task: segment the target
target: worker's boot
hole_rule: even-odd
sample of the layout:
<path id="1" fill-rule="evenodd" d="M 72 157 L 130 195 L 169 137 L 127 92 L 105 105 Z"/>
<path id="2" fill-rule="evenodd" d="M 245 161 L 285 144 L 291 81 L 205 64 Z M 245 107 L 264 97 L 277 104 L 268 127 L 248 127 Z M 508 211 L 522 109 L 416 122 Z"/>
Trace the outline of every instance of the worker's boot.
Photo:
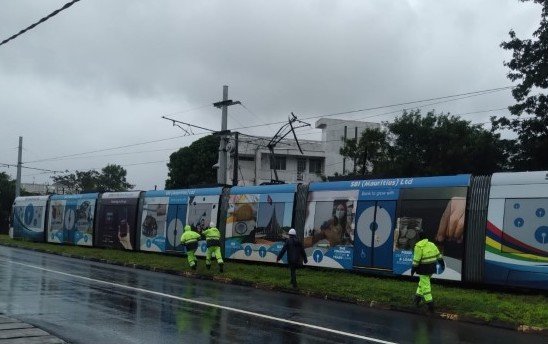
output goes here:
<path id="1" fill-rule="evenodd" d="M 420 295 L 415 295 L 413 299 L 413 301 L 416 307 L 419 307 L 420 305 L 420 303 L 422 299 Z"/>
<path id="2" fill-rule="evenodd" d="M 224 265 L 225 264 L 221 263 L 219 265 L 219 272 L 222 273 L 224 272 Z"/>
<path id="3" fill-rule="evenodd" d="M 428 312 L 432 314 L 433 312 L 434 314 L 434 304 L 433 302 L 429 302 L 427 303 L 428 311 Z"/>

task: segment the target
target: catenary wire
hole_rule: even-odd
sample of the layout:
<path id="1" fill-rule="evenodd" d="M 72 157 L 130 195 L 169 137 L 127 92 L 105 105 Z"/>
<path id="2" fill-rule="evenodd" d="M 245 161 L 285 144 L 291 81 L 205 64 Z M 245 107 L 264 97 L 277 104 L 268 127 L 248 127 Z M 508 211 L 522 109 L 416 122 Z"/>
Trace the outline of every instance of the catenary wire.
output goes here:
<path id="1" fill-rule="evenodd" d="M 37 26 L 42 23 L 48 20 L 62 11 L 70 7 L 77 2 L 81 1 L 79 0 L 74 0 L 68 3 L 67 3 L 60 8 L 54 11 L 48 15 L 42 18 L 24 29 L 20 30 L 19 32 L 0 42 L 0 46 L 4 45 L 5 44 Z"/>
<path id="2" fill-rule="evenodd" d="M 415 104 L 427 101 L 452 98 L 466 96 L 466 98 L 479 96 L 512 88 L 515 86 L 508 86 L 504 87 L 493 88 L 479 91 L 469 92 L 446 96 L 401 103 L 378 106 L 367 108 L 347 111 L 329 114 L 318 115 L 304 118 L 302 119 L 307 119 L 321 117 L 326 117 L 344 114 L 354 113 L 372 110 L 411 104 Z M 96 150 L 60 156 L 30 161 L 26 163 L 33 163 L 54 160 L 61 158 L 77 156 L 87 154 L 119 149 L 131 147 L 170 140 L 191 136 L 205 135 L 209 133 L 206 132 L 202 132 L 200 133 L 196 133 L 189 135 L 181 135 L 173 137 L 161 139 L 146 141 L 133 144 L 119 146 Z M 230 130 L 235 130 L 252 128 L 277 124 L 286 123 L 286 121 L 278 121 L 280 122 L 275 122 L 249 126 L 234 128 Z M 365 117 L 368 118 L 375 117 L 379 115 L 376 115 Z M 453 100 L 445 100 L 449 102 Z M 434 105 L 435 104 L 430 104 L 427 106 Z"/>
<path id="3" fill-rule="evenodd" d="M 329 117 L 346 114 L 356 113 L 393 107 L 405 105 L 417 104 L 429 101 L 453 98 L 461 97 L 463 98 L 453 99 L 457 100 L 469 98 L 497 92 L 509 89 L 515 88 L 515 86 L 504 86 L 506 87 L 501 87 L 477 91 L 463 93 L 447 96 L 437 97 L 414 101 L 392 104 L 365 108 L 340 112 L 324 114 L 318 114 L 301 118 L 300 119 L 304 120 L 322 117 Z M 247 127 L 240 127 L 231 129 L 231 130 L 252 128 L 264 126 L 270 124 L 277 124 L 286 123 L 286 121 L 279 121 L 266 124 L 246 126 Z M 439 103 L 444 103 L 452 100 L 447 100 Z M 434 105 L 438 103 L 433 103 L 429 105 Z"/>

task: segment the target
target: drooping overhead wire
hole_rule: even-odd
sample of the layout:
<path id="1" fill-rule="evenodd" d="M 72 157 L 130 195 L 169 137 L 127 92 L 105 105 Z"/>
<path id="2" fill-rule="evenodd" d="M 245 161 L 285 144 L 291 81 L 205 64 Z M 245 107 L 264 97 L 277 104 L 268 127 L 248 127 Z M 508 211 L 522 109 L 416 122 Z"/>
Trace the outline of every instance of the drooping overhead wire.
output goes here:
<path id="1" fill-rule="evenodd" d="M 0 46 L 1 46 L 18 37 L 19 36 L 32 29 L 56 15 L 62 11 L 70 7 L 77 2 L 81 1 L 79 0 L 73 0 L 68 3 L 67 3 L 60 8 L 54 11 L 48 15 L 42 18 L 24 29 L 21 30 L 17 33 L 0 42 Z"/>
<path id="2" fill-rule="evenodd" d="M 47 161 L 56 160 L 62 158 L 79 156 L 87 154 L 107 151 L 137 146 L 142 145 L 159 142 L 171 140 L 181 138 L 188 136 L 189 135 L 180 135 L 178 136 L 161 139 L 146 141 L 137 143 L 101 149 L 66 155 L 59 156 L 55 157 L 47 158 L 31 161 L 27 161 L 26 163 L 33 163 Z M 197 133 L 195 134 L 189 136 L 205 134 L 207 133 Z"/>
<path id="3" fill-rule="evenodd" d="M 196 125 L 181 121 L 163 116 L 162 117 L 162 118 L 173 122 L 173 126 L 177 126 L 183 130 L 186 134 L 186 136 L 194 135 L 191 128 L 193 127 L 199 129 L 206 130 L 212 132 L 216 132 L 215 130 Z M 187 127 L 187 128 L 182 127 L 181 124 Z"/>
<path id="4" fill-rule="evenodd" d="M 374 114 L 354 119 L 355 120 L 364 120 L 372 118 L 377 117 L 400 113 L 404 111 L 407 111 L 424 108 L 435 105 L 446 103 L 455 100 L 459 100 L 469 98 L 473 96 L 465 96 L 448 100 L 430 103 L 413 107 L 403 108 L 391 111 Z M 504 110 L 507 108 L 498 108 L 500 109 L 483 110 L 474 112 L 459 114 L 455 114 L 455 116 L 461 116 L 470 114 L 475 113 L 489 112 L 494 111 Z M 307 135 L 316 133 L 317 128 L 312 128 L 308 130 L 313 132 L 302 133 L 299 135 Z M 330 127 L 332 128 L 334 127 L 348 125 L 348 124 L 343 122 L 339 123 L 331 124 Z M 492 91 L 484 94 L 494 93 Z"/>
<path id="5" fill-rule="evenodd" d="M 301 118 L 305 120 L 323 117 L 331 117 L 341 115 L 376 110 L 406 105 L 417 104 L 432 101 L 446 99 L 443 102 L 431 103 L 427 105 L 433 105 L 447 102 L 457 100 L 469 98 L 497 92 L 513 88 L 516 86 L 504 86 L 506 87 L 501 87 L 482 90 L 451 95 L 420 100 L 399 103 L 363 108 L 333 113 L 321 114 L 317 114 Z M 244 127 L 234 128 L 231 130 L 240 129 L 245 129 L 259 127 L 274 124 L 282 124 L 287 121 L 278 121 L 264 124 L 246 126 Z M 373 115 L 372 117 L 379 116 L 377 115 Z"/>
<path id="6" fill-rule="evenodd" d="M 473 114 L 485 113 L 490 112 L 498 111 L 507 110 L 507 106 L 503 108 L 498 108 L 485 110 L 481 110 L 469 112 L 454 114 L 449 114 L 449 115 L 458 117 L 467 116 Z M 374 116 L 381 116 L 391 114 L 398 112 L 402 112 L 401 108 L 400 110 L 382 113 Z M 302 136 L 318 134 L 318 132 L 305 132 L 299 134 Z M 341 125 L 347 125 L 347 123 L 344 123 L 340 124 L 334 124 L 330 126 L 333 127 Z M 328 140 L 323 142 L 331 142 L 340 141 L 340 139 L 336 139 L 334 140 Z M 479 123 L 471 123 L 474 124 L 480 124 L 482 125 L 491 122 L 483 122 Z M 368 118 L 370 117 L 365 117 Z"/>
<path id="7" fill-rule="evenodd" d="M 21 168 L 46 172 L 55 173 L 64 173 L 69 171 L 50 170 L 50 169 L 37 168 L 23 165 L 22 165 L 21 164 Z M 16 167 L 18 166 L 14 164 L 0 163 L 0 165 L 7 167 Z"/>
<path id="8" fill-rule="evenodd" d="M 444 100 L 442 101 L 415 107 L 416 108 L 434 105 L 441 103 L 473 97 L 480 96 L 512 88 L 515 86 L 504 86 L 506 87 L 501 87 L 457 94 L 414 101 L 372 107 L 328 114 L 315 115 L 303 118 L 304 120 L 308 119 L 322 117 L 326 117 L 344 114 L 355 113 L 378 109 L 388 108 L 405 105 L 415 104 L 435 100 Z M 27 161 L 27 163 L 34 163 L 55 160 L 65 158 L 80 156 L 88 154 L 114 150 L 165 141 L 177 139 L 189 136 L 194 136 L 205 135 L 214 130 L 202 127 L 202 130 L 207 130 L 208 132 L 193 133 L 189 135 L 186 134 L 172 137 L 147 141 L 95 150 L 41 159 L 31 161 Z M 286 121 L 279 121 L 275 122 L 233 128 L 230 130 L 238 130 L 286 123 Z M 400 109 L 394 111 L 366 116 L 363 119 L 375 117 L 392 113 L 400 112 L 402 110 Z"/>

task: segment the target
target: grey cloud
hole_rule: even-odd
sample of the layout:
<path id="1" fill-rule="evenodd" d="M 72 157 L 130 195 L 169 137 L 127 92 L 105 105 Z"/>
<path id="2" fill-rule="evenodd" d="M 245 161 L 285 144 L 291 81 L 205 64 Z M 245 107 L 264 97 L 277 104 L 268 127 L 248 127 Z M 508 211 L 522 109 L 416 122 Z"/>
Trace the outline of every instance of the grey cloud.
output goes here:
<path id="1" fill-rule="evenodd" d="M 209 104 L 221 98 L 221 86 L 228 83 L 231 97 L 242 101 L 261 118 L 255 119 L 243 108 L 231 107 L 230 127 L 255 124 L 285 119 L 292 110 L 303 116 L 395 103 L 508 85 L 502 61 L 509 56 L 498 46 L 511 27 L 528 36 L 538 21 L 538 8 L 512 0 L 469 1 L 251 1 L 97 1 L 83 1 L 0 49 L 0 114 L 7 119 L 0 133 L 1 144 L 13 146 L 20 132 L 38 154 L 50 156 L 177 135 L 179 131 L 160 119 L 161 115 Z M 0 33 L 10 35 L 61 5 L 66 1 L 18 1 L 5 3 L 6 11 L 0 11 Z M 454 113 L 501 107 L 512 103 L 509 91 L 431 107 Z M 219 112 L 211 107 L 178 115 L 182 120 L 218 129 Z M 153 167 L 130 168 L 130 176 L 144 183 L 153 178 L 156 184 L 163 185 L 166 169 Z M 76 160 L 57 165 L 83 169 L 93 164 Z M 57 145 L 44 144 L 44 133 L 58 135 Z M 273 127 L 253 130 L 248 133 L 269 134 Z M 376 113 L 368 112 L 347 117 L 357 119 Z M 139 158 L 152 161 L 157 155 L 151 154 Z M 134 163 L 139 159 L 119 158 L 123 162 Z M 487 118 L 487 113 L 472 118 L 479 120 Z M 88 134 L 78 131 L 83 126 L 89 129 Z M 390 115 L 370 120 L 388 120 Z M 180 144 L 188 144 L 193 139 L 187 138 Z M 68 148 L 61 144 L 71 142 Z M 161 156 L 167 160 L 168 152 Z"/>

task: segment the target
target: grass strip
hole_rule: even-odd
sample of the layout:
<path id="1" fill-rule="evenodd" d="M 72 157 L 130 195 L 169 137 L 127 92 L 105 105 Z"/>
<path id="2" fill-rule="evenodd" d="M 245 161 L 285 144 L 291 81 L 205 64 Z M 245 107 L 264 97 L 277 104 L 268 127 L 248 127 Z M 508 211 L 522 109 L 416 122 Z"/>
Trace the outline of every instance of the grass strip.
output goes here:
<path id="1" fill-rule="evenodd" d="M 444 285 L 433 281 L 433 293 L 437 311 L 450 314 L 456 314 L 460 318 L 475 319 L 493 324 L 503 323 L 517 327 L 522 325 L 548 329 L 548 296 L 541 291 L 537 294 L 512 292 L 503 292 L 484 289 L 473 289 Z M 415 311 L 412 301 L 417 285 L 417 281 L 403 280 L 387 277 L 374 277 L 351 273 L 344 271 L 306 268 L 298 271 L 299 293 L 359 303 L 380 305 L 401 310 Z M 5 235 L 0 235 L 0 244 L 89 258 L 106 260 L 120 264 L 135 265 L 158 270 L 190 271 L 186 258 L 178 256 L 151 253 L 122 251 L 116 250 L 30 242 L 12 239 Z M 227 261 L 221 278 L 227 281 L 234 281 L 271 289 L 289 289 L 289 270 L 281 265 L 275 266 Z M 218 274 L 215 262 L 211 270 L 206 270 L 204 260 L 199 260 L 198 268 L 194 275 L 211 278 Z"/>

